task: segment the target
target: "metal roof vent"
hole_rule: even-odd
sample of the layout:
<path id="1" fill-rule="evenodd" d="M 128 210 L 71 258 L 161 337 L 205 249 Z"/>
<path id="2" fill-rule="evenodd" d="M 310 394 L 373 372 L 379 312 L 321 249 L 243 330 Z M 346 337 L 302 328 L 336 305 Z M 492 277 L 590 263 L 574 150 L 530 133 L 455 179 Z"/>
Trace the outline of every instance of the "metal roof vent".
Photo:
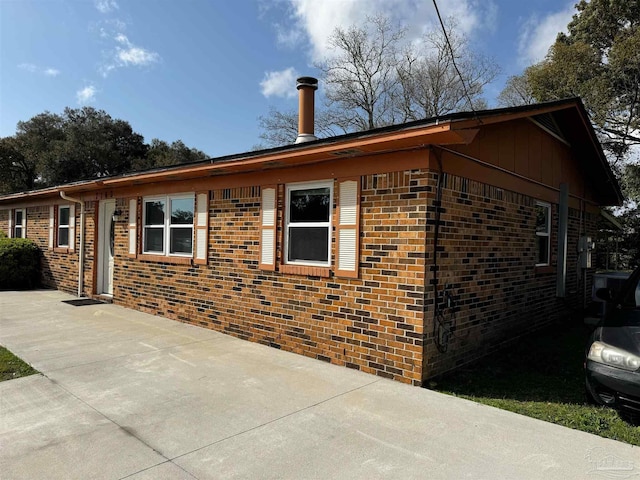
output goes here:
<path id="1" fill-rule="evenodd" d="M 568 144 L 567 140 L 559 126 L 554 117 L 551 113 L 542 114 L 536 115 L 529 119 L 536 124 L 541 128 L 549 133 L 558 139 Z"/>

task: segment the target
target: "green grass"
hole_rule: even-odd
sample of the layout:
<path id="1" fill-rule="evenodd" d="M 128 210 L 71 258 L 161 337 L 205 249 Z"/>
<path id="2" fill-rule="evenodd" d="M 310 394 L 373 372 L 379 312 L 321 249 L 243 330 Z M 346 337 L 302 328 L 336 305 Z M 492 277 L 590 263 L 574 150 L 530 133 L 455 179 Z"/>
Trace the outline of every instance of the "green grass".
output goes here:
<path id="1" fill-rule="evenodd" d="M 583 356 L 589 333 L 587 327 L 574 325 L 554 328 L 539 332 L 520 341 L 509 349 L 501 351 L 453 374 L 430 383 L 427 387 L 438 391 L 582 431 L 640 446 L 640 426 L 633 426 L 621 419 L 614 410 L 589 404 L 586 400 L 584 385 Z"/>
<path id="2" fill-rule="evenodd" d="M 9 380 L 38 373 L 38 372 L 19 358 L 14 355 L 4 347 L 0 346 L 0 381 Z"/>

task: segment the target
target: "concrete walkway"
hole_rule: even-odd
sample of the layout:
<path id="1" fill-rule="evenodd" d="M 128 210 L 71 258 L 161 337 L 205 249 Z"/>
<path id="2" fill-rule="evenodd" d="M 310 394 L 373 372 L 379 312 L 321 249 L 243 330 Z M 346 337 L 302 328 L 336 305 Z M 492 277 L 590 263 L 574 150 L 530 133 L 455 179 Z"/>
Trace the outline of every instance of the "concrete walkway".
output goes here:
<path id="1" fill-rule="evenodd" d="M 630 478 L 640 477 L 640 449 L 627 445 L 415 387 L 407 386 L 180 323 L 110 305 L 73 307 L 60 301 L 74 298 L 56 291 L 0 292 L 0 342 L 44 374 L 0 383 L 0 479 L 22 479 L 330 479 L 462 479 L 541 479 Z"/>

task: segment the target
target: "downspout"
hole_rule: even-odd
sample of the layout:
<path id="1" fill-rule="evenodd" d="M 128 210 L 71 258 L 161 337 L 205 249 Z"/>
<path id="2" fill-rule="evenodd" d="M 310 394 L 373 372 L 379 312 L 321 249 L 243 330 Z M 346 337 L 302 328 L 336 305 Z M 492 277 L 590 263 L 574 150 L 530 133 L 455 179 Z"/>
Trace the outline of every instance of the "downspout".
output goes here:
<path id="1" fill-rule="evenodd" d="M 80 204 L 80 236 L 79 257 L 78 288 L 77 296 L 82 297 L 84 283 L 83 279 L 84 257 L 84 233 L 85 227 L 84 223 L 85 207 L 83 201 L 73 197 L 67 196 L 65 192 L 61 190 L 60 193 L 61 198 L 65 200 Z M 75 239 L 72 240 L 75 242 Z"/>

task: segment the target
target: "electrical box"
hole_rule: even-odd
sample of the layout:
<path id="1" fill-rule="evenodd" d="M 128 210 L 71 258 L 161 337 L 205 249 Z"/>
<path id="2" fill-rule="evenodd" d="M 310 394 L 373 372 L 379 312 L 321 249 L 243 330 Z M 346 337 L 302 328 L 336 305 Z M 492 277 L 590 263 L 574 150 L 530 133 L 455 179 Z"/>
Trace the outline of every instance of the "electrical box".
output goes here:
<path id="1" fill-rule="evenodd" d="M 592 264 L 592 252 L 595 248 L 595 242 L 592 241 L 591 237 L 585 236 L 581 236 L 579 239 L 578 249 L 580 266 L 584 269 L 591 268 Z"/>

